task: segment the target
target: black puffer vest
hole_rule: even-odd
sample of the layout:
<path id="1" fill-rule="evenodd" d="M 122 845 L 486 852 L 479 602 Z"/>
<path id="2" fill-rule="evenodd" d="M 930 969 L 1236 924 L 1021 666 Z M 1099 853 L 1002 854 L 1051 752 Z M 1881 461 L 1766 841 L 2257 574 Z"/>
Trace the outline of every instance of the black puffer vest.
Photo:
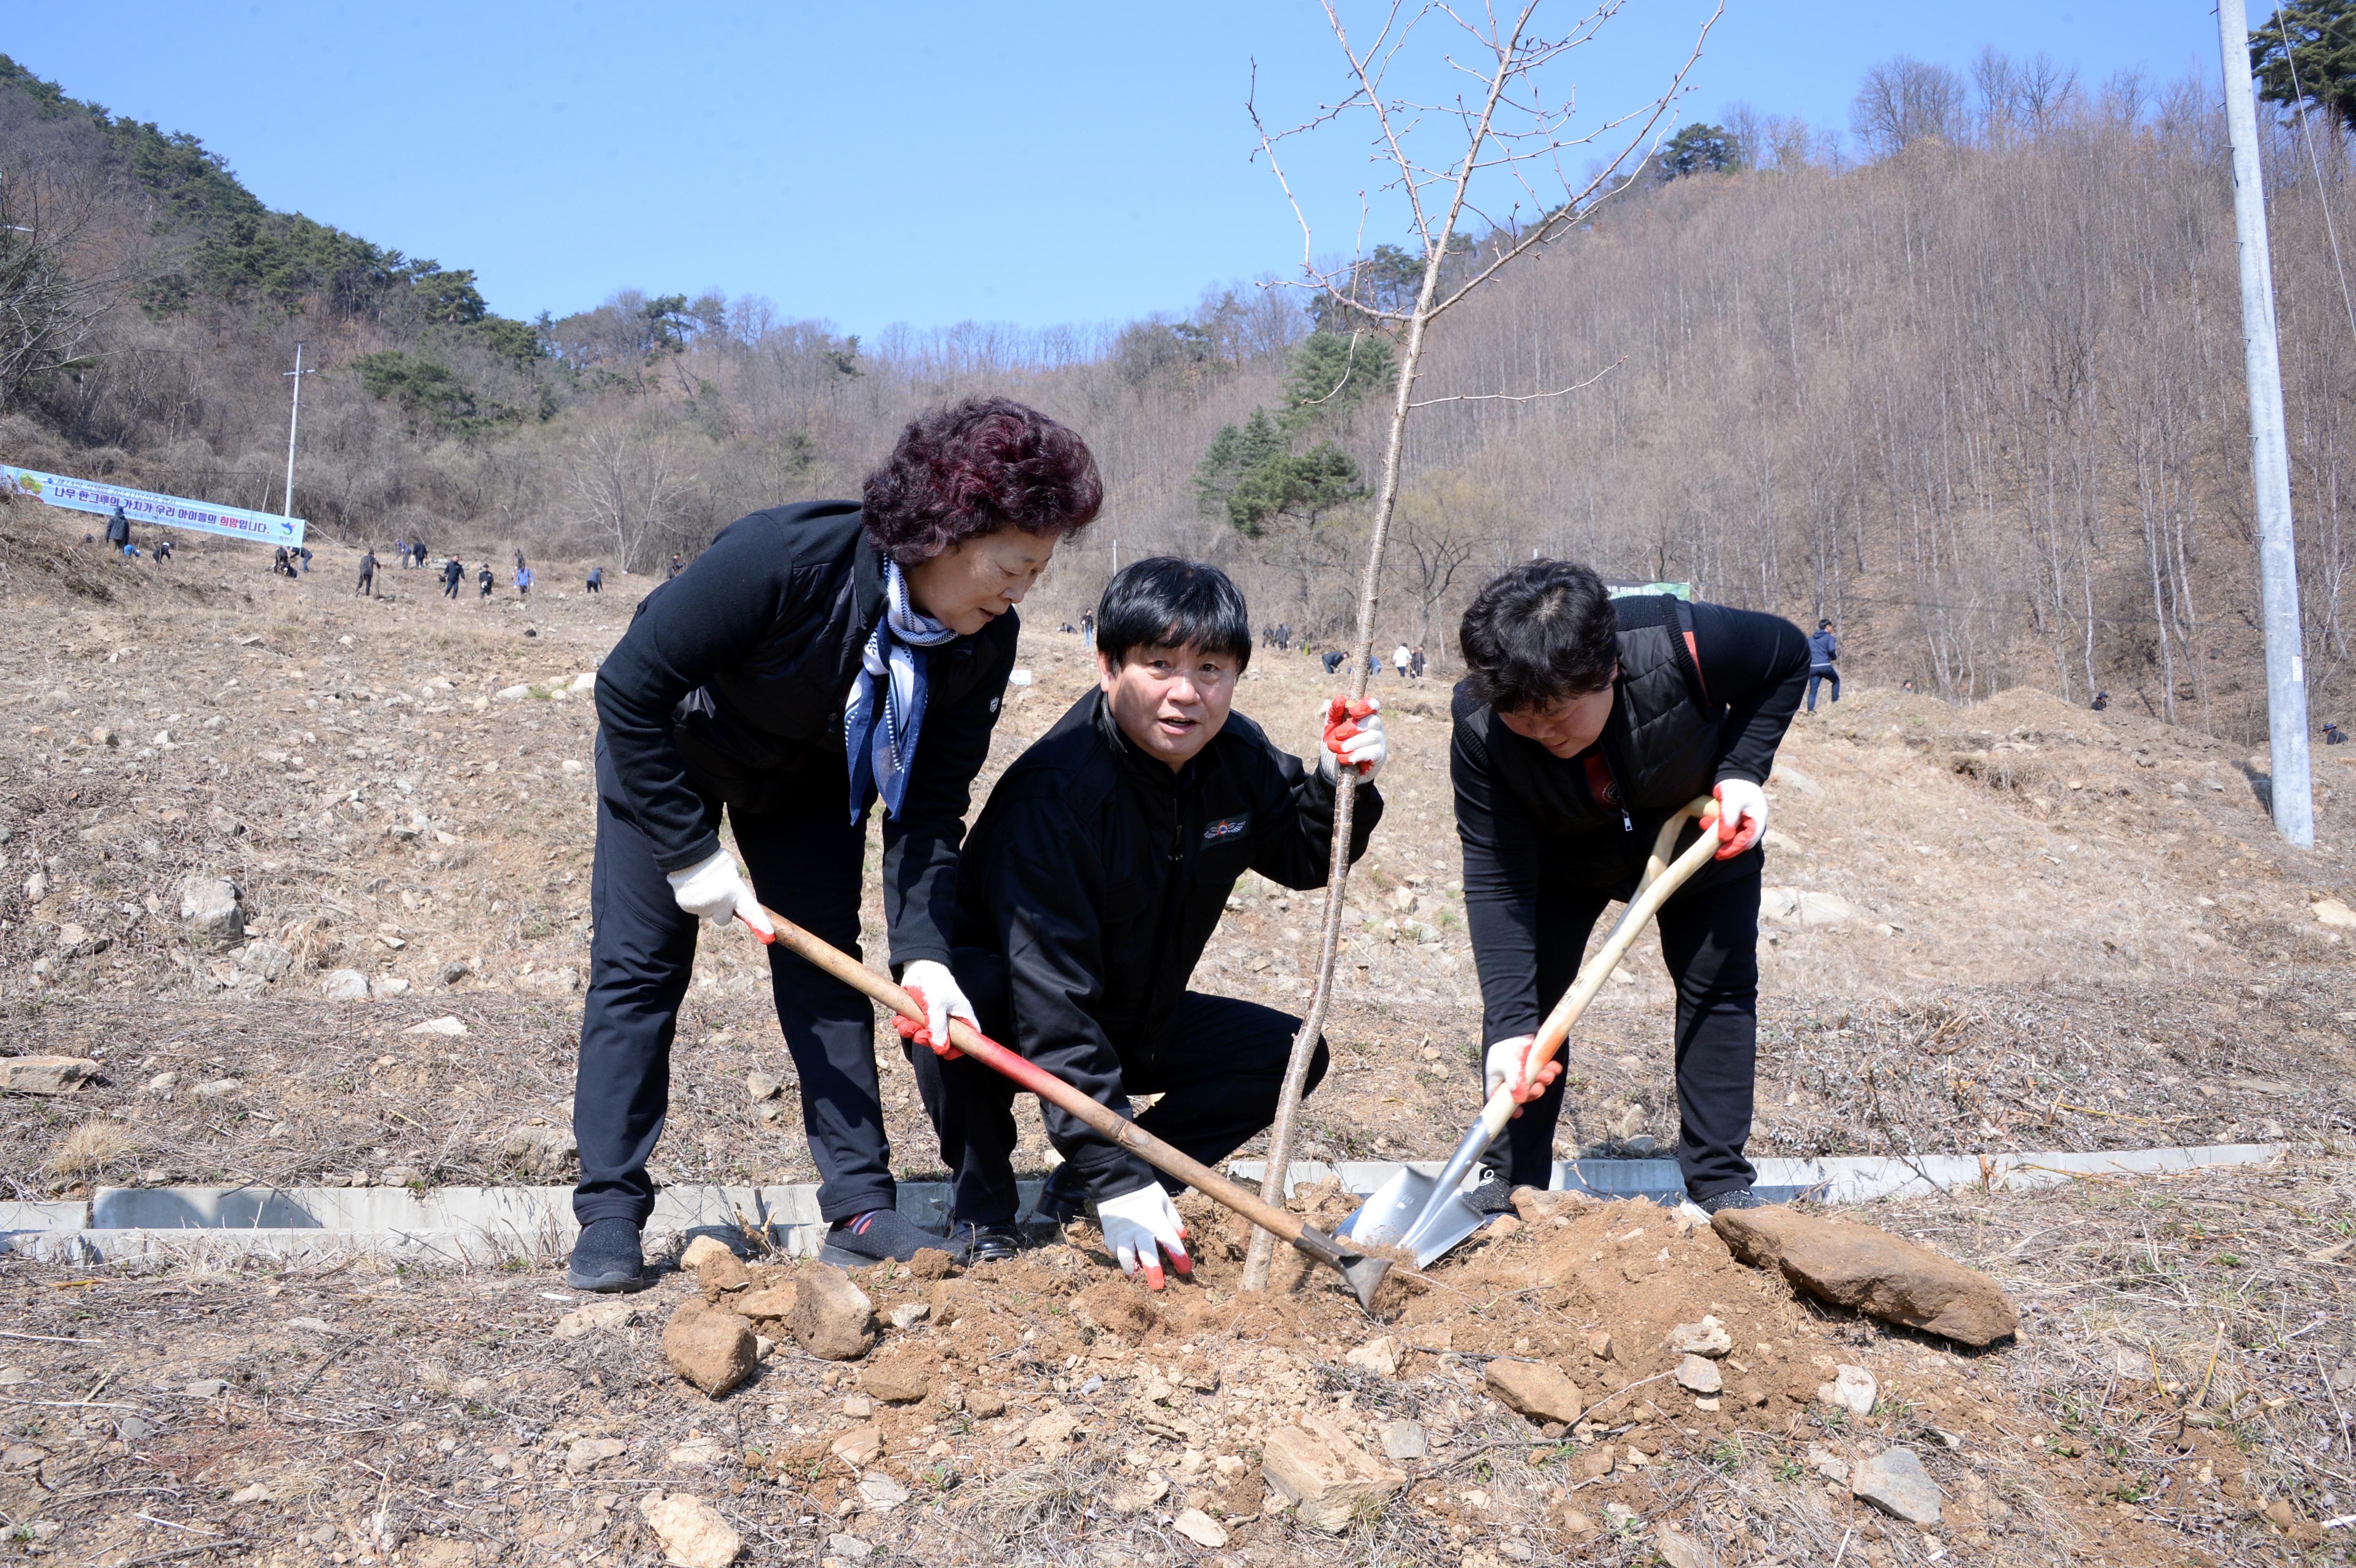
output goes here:
<path id="1" fill-rule="evenodd" d="M 1538 743 L 1508 731 L 1491 708 L 1471 699 L 1465 682 L 1456 688 L 1451 709 L 1455 723 L 1472 726 L 1499 778 L 1521 803 L 1539 834 L 1548 837 L 1633 829 L 1641 818 L 1656 820 L 1712 789 L 1724 748 L 1726 707 L 1711 699 L 1694 656 L 1690 609 L 1671 595 L 1613 601 L 1618 619 L 1618 671 L 1612 711 L 1598 745 L 1575 759 L 1558 759 Z"/>

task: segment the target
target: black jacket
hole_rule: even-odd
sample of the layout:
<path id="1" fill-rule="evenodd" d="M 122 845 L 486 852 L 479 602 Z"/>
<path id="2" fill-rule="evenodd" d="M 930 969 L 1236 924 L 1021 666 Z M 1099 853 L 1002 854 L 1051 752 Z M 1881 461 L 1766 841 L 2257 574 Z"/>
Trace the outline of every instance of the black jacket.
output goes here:
<path id="1" fill-rule="evenodd" d="M 1324 886 L 1331 855 L 1334 789 L 1238 712 L 1185 768 L 1176 771 L 1135 749 L 1121 734 L 1098 693 L 1076 704 L 1001 775 L 976 825 L 958 876 L 958 944 L 994 950 L 1005 956 L 1015 1038 L 1002 1042 L 1126 1115 L 1125 1074 L 1148 1083 L 1163 1049 L 1198 1049 L 1203 1042 L 1162 1041 L 1158 1030 L 1181 997 L 1236 883 L 1247 868 L 1295 890 Z M 1100 1198 L 1133 1189 L 1152 1179 L 1144 1163 L 1050 1105 L 1046 1128 Z M 1378 791 L 1358 790 L 1350 856 L 1358 859 L 1383 811 Z"/>
<path id="2" fill-rule="evenodd" d="M 689 567 L 642 599 L 627 631 L 599 669 L 595 701 L 620 797 L 612 806 L 652 839 L 658 864 L 668 873 L 692 866 L 718 852 L 716 801 L 736 810 L 847 819 L 851 809 L 842 710 L 866 644 L 884 611 L 883 557 L 865 534 L 857 503 L 824 502 L 770 508 L 734 522 Z M 901 817 L 883 826 L 885 912 L 894 963 L 948 959 L 957 860 L 973 779 L 986 757 L 1020 633 L 1017 616 L 1008 612 L 974 635 L 924 650 L 929 694 Z"/>
<path id="3" fill-rule="evenodd" d="M 1670 814 L 1729 777 L 1764 784 L 1804 688 L 1810 654 L 1799 628 L 1776 616 L 1705 603 L 1684 606 L 1664 596 L 1619 600 L 1619 671 L 1612 710 L 1599 741 L 1577 758 L 1560 759 L 1510 730 L 1461 682 L 1454 694 L 1451 767 L 1463 859 L 1467 920 L 1484 998 L 1483 1043 L 1534 1031 L 1539 1022 L 1536 958 L 1538 902 L 1543 895 L 1614 888 L 1648 852 L 1659 826 Z"/>

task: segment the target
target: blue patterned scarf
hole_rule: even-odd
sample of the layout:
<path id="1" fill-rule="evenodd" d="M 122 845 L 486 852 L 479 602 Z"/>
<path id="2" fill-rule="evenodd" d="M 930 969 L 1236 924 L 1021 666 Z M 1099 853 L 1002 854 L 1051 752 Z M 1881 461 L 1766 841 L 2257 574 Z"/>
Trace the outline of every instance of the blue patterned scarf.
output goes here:
<path id="1" fill-rule="evenodd" d="M 855 823 L 863 813 L 873 791 L 882 800 L 888 817 L 900 816 L 926 701 L 926 663 L 916 650 L 947 644 L 958 635 L 953 630 L 916 611 L 909 601 L 905 579 L 898 564 L 887 560 L 884 567 L 885 610 L 865 646 L 861 667 L 846 700 L 844 722 L 851 791 L 850 818 Z"/>

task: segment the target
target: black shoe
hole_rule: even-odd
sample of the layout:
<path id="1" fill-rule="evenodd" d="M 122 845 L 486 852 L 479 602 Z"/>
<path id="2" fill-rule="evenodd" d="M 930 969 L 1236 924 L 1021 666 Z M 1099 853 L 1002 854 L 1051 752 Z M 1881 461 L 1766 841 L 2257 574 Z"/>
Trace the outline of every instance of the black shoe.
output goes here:
<path id="1" fill-rule="evenodd" d="M 1033 1208 L 1033 1218 L 1060 1226 L 1070 1222 L 1081 1214 L 1087 1197 L 1086 1181 L 1075 1166 L 1068 1161 L 1055 1167 L 1048 1175 Z"/>
<path id="2" fill-rule="evenodd" d="M 918 1251 L 929 1249 L 948 1253 L 954 1263 L 965 1261 L 962 1243 L 924 1230 L 889 1208 L 835 1222 L 825 1234 L 819 1254 L 821 1261 L 841 1267 L 862 1267 L 886 1261 L 903 1263 L 910 1262 Z"/>
<path id="3" fill-rule="evenodd" d="M 1008 1261 L 1018 1255 L 1022 1246 L 1019 1232 L 1012 1224 L 954 1225 L 951 1239 L 964 1244 L 967 1265 Z"/>
<path id="4" fill-rule="evenodd" d="M 1474 1188 L 1463 1194 L 1465 1200 L 1479 1212 L 1488 1215 L 1500 1215 L 1515 1211 L 1512 1198 L 1512 1185 L 1490 1170 Z"/>
<path id="5" fill-rule="evenodd" d="M 1693 1201 L 1706 1213 L 1713 1215 L 1724 1210 L 1751 1210 L 1768 1206 L 1766 1200 L 1760 1197 L 1752 1187 L 1746 1186 L 1725 1190 Z"/>
<path id="6" fill-rule="evenodd" d="M 638 1225 L 626 1218 L 615 1217 L 593 1221 L 581 1231 L 570 1258 L 565 1285 L 572 1289 L 601 1293 L 629 1292 L 644 1288 L 645 1279 Z"/>

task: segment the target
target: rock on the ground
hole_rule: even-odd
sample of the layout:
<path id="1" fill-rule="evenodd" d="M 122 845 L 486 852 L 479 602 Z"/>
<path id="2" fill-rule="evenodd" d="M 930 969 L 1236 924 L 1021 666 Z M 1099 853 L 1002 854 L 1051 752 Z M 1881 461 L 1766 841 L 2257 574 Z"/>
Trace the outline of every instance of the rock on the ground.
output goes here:
<path id="1" fill-rule="evenodd" d="M 99 1063 L 93 1059 L 48 1054 L 0 1057 L 0 1091 L 45 1095 L 70 1093 L 97 1072 Z"/>
<path id="2" fill-rule="evenodd" d="M 876 1325 L 871 1299 L 840 1267 L 821 1263 L 804 1270 L 797 1281 L 797 1296 L 788 1328 L 798 1346 L 809 1354 L 830 1360 L 851 1360 L 864 1355 L 875 1343 Z"/>
<path id="3" fill-rule="evenodd" d="M 906 1501 L 910 1495 L 906 1488 L 891 1476 L 882 1471 L 868 1471 L 860 1480 L 858 1488 L 862 1502 L 868 1508 L 886 1512 Z"/>
<path id="4" fill-rule="evenodd" d="M 1344 1361 L 1376 1376 L 1388 1377 L 1395 1375 L 1398 1367 L 1401 1346 L 1394 1336 L 1383 1335 L 1345 1353 Z"/>
<path id="5" fill-rule="evenodd" d="M 695 1267 L 694 1272 L 706 1302 L 717 1303 L 728 1293 L 744 1291 L 751 1283 L 751 1272 L 733 1253 L 723 1252 L 717 1255 L 706 1253 Z"/>
<path id="6" fill-rule="evenodd" d="M 1820 1403 L 1861 1416 L 1870 1415 L 1878 1398 L 1878 1383 L 1870 1372 L 1860 1367 L 1844 1364 L 1837 1367 L 1834 1380 L 1819 1386 L 1815 1398 Z"/>
<path id="7" fill-rule="evenodd" d="M 1387 1457 L 1396 1462 L 1410 1462 L 1427 1457 L 1429 1451 L 1429 1435 L 1419 1423 L 1407 1419 L 1396 1419 L 1383 1424 L 1377 1435 Z"/>
<path id="8" fill-rule="evenodd" d="M 1925 1527 L 1941 1522 L 1943 1494 L 1912 1449 L 1893 1446 L 1856 1465 L 1850 1484 L 1851 1495 L 1909 1522 Z"/>
<path id="9" fill-rule="evenodd" d="M 1525 1186 L 1514 1189 L 1510 1196 L 1515 1211 L 1523 1221 L 1534 1226 L 1558 1217 L 1580 1213 L 1595 1206 L 1594 1200 L 1582 1192 L 1560 1191 Z"/>
<path id="10" fill-rule="evenodd" d="M 448 1038 L 461 1037 L 468 1032 L 467 1026 L 456 1017 L 447 1015 L 413 1025 L 402 1032 L 408 1036 L 437 1036 Z"/>
<path id="11" fill-rule="evenodd" d="M 757 1103 L 776 1098 L 781 1092 L 782 1083 L 776 1076 L 760 1070 L 748 1072 L 746 1082 L 747 1095 L 750 1101 Z"/>
<path id="12" fill-rule="evenodd" d="M 873 1424 L 862 1424 L 851 1428 L 835 1437 L 829 1451 L 854 1467 L 863 1467 L 882 1452 L 883 1436 Z"/>
<path id="13" fill-rule="evenodd" d="M 696 1236 L 689 1242 L 680 1253 L 678 1261 L 680 1270 L 697 1274 L 706 1262 L 722 1256 L 734 1257 L 734 1253 L 724 1242 L 708 1234 Z"/>
<path id="14" fill-rule="evenodd" d="M 1115 1481 L 1102 1495 L 1114 1513 L 1125 1515 L 1137 1514 L 1156 1504 L 1168 1495 L 1170 1488 L 1167 1478 L 1150 1473 Z"/>
<path id="15" fill-rule="evenodd" d="M 638 1509 L 664 1548 L 666 1563 L 677 1568 L 727 1568 L 742 1552 L 742 1537 L 709 1503 L 684 1493 L 654 1493 L 641 1499 Z"/>
<path id="16" fill-rule="evenodd" d="M 191 876 L 183 882 L 178 918 L 190 939 L 223 950 L 243 940 L 244 916 L 241 891 L 235 883 L 224 879 Z"/>
<path id="17" fill-rule="evenodd" d="M 1660 1559 L 1670 1568 L 1718 1568 L 1718 1559 L 1707 1545 L 1665 1523 L 1656 1531 L 1655 1544 Z"/>
<path id="18" fill-rule="evenodd" d="M 727 1392 L 753 1372 L 758 1359 L 752 1324 L 738 1315 L 691 1299 L 675 1312 L 663 1335 L 663 1348 L 668 1363 L 684 1380 L 715 1399 Z"/>
<path id="19" fill-rule="evenodd" d="M 1007 1401 L 1001 1393 L 990 1390 L 972 1390 L 966 1394 L 965 1401 L 968 1412 L 978 1419 L 994 1419 L 1004 1414 L 1007 1408 Z"/>
<path id="20" fill-rule="evenodd" d="M 1368 1455 L 1344 1431 L 1322 1414 L 1305 1413 L 1298 1425 L 1280 1428 L 1268 1438 L 1263 1453 L 1262 1474 L 1269 1484 L 1290 1504 L 1301 1522 L 1336 1534 L 1384 1504 L 1406 1485 L 1406 1473 Z"/>
<path id="21" fill-rule="evenodd" d="M 2314 901 L 2311 907 L 2316 919 L 2324 926 L 2342 929 L 2356 928 L 2356 911 L 2339 899 L 2327 897 Z"/>
<path id="22" fill-rule="evenodd" d="M 1499 1359 L 1489 1361 L 1484 1375 L 1488 1387 L 1507 1405 L 1522 1415 L 1543 1422 L 1576 1423 L 1584 1407 L 1581 1391 L 1568 1376 L 1550 1364 Z"/>
<path id="23" fill-rule="evenodd" d="M 892 1307 L 888 1314 L 888 1320 L 894 1328 L 904 1331 L 930 1317 L 931 1307 L 927 1302 L 915 1301 L 900 1303 Z"/>
<path id="24" fill-rule="evenodd" d="M 559 1317 L 554 1328 L 555 1338 L 567 1340 L 582 1338 L 593 1333 L 624 1328 L 635 1322 L 638 1315 L 638 1308 L 629 1302 L 619 1300 L 599 1300 L 588 1303 Z"/>
<path id="25" fill-rule="evenodd" d="M 1679 1354 L 1716 1358 L 1727 1356 L 1732 1349 L 1731 1336 L 1715 1316 L 1705 1316 L 1698 1323 L 1676 1325 L 1669 1333 L 1669 1348 Z"/>
<path id="26" fill-rule="evenodd" d="M 789 1323 L 798 1296 L 798 1288 L 792 1280 L 756 1285 L 740 1295 L 730 1304 L 733 1309 L 760 1326 L 776 1326 Z"/>
<path id="27" fill-rule="evenodd" d="M 577 1476 L 609 1459 L 618 1457 L 626 1452 L 627 1443 L 616 1438 L 584 1438 L 574 1440 L 569 1447 L 564 1463 L 567 1473 Z"/>
<path id="28" fill-rule="evenodd" d="M 1904 1326 L 1925 1329 L 1965 1344 L 1981 1347 L 2016 1333 L 2019 1311 L 1992 1280 L 1945 1257 L 1871 1227 L 1814 1218 L 1781 1205 L 1749 1210 L 1723 1209 L 1713 1219 L 1713 1226 L 1738 1258 L 1755 1266 L 1777 1268 L 1794 1287 L 1825 1301 Z"/>
<path id="29" fill-rule="evenodd" d="M 1174 1529 L 1189 1540 L 1206 1549 L 1216 1549 L 1227 1543 L 1228 1532 L 1201 1509 L 1189 1508 L 1181 1511 L 1173 1521 Z"/>
<path id="30" fill-rule="evenodd" d="M 1850 1468 L 1846 1460 L 1817 1444 L 1810 1444 L 1805 1451 L 1803 1461 L 1807 1468 L 1831 1481 L 1845 1484 L 1849 1480 Z"/>
<path id="31" fill-rule="evenodd" d="M 934 1368 L 933 1358 L 920 1351 L 905 1350 L 873 1357 L 862 1367 L 859 1376 L 860 1388 L 870 1397 L 886 1403 L 907 1403 L 924 1400 L 929 1389 Z"/>
<path id="32" fill-rule="evenodd" d="M 237 963 L 247 971 L 260 976 L 266 982 L 274 982 L 282 977 L 294 965 L 294 955 L 280 944 L 265 940 L 256 940 L 247 944 L 238 955 Z"/>
<path id="33" fill-rule="evenodd" d="M 500 1155 L 528 1174 L 554 1177 L 569 1172 L 577 1156 L 577 1143 L 571 1132 L 544 1126 L 528 1126 L 512 1131 L 502 1142 Z"/>
<path id="34" fill-rule="evenodd" d="M 1675 1380 L 1678 1385 L 1697 1395 L 1718 1394 L 1723 1388 L 1722 1376 L 1716 1361 L 1700 1355 L 1688 1353 L 1684 1356 L 1675 1372 Z"/>
<path id="35" fill-rule="evenodd" d="M 327 1000 L 340 1002 L 367 1000 L 369 995 L 368 977 L 357 969 L 340 968 L 328 973 L 323 983 L 323 991 Z"/>
<path id="36" fill-rule="evenodd" d="M 717 1437 L 691 1429 L 687 1439 L 670 1449 L 666 1456 L 667 1465 L 681 1468 L 718 1468 L 728 1464 L 735 1456 L 728 1445 Z"/>

